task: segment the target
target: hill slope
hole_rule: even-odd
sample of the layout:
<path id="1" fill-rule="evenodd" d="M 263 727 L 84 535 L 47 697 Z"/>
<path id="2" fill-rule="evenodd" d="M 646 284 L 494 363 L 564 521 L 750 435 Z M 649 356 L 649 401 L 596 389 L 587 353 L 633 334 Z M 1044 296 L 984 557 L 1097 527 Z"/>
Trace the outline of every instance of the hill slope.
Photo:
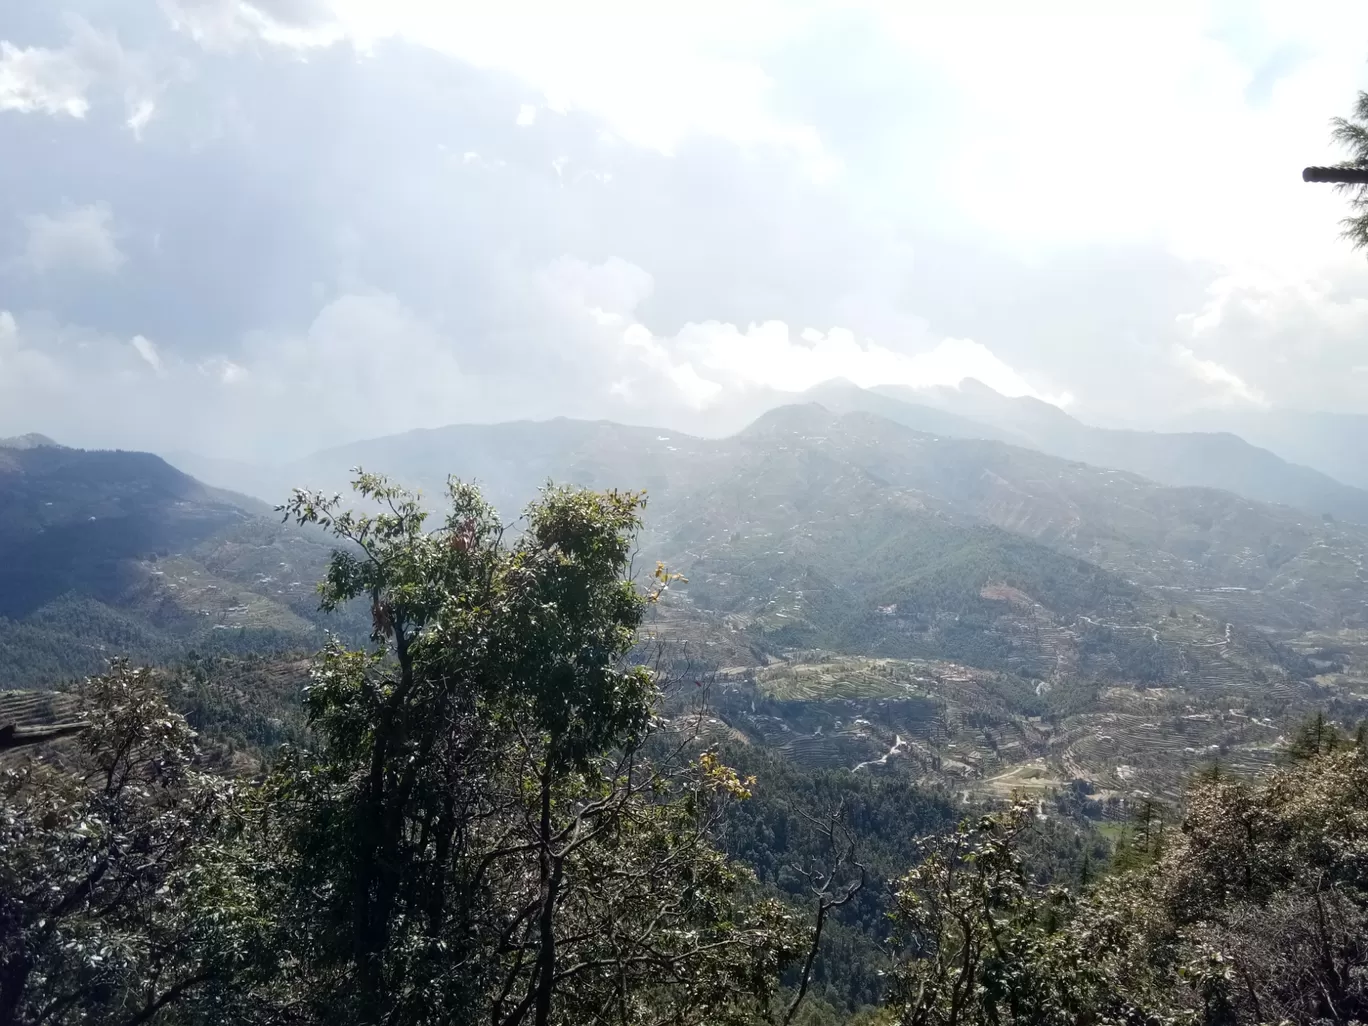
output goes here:
<path id="1" fill-rule="evenodd" d="M 331 551 L 320 538 L 281 526 L 261 503 L 210 488 L 147 453 L 86 451 L 49 445 L 0 448 L 0 676 L 10 686 L 37 683 L 98 670 L 105 655 L 121 652 L 140 658 L 178 657 L 188 648 L 237 651 L 317 644 L 320 636 L 313 588 Z"/>
<path id="2" fill-rule="evenodd" d="M 886 387 L 875 390 L 880 399 L 860 404 L 852 395 L 848 408 L 889 416 L 887 401 L 902 401 L 911 406 L 930 406 L 957 418 L 962 430 L 951 432 L 964 437 L 997 437 L 1062 458 L 1135 473 L 1162 484 L 1221 489 L 1263 502 L 1277 503 L 1368 525 L 1368 491 L 1346 484 L 1307 464 L 1305 457 L 1293 463 L 1228 431 L 1154 432 L 1098 428 L 1080 422 L 1057 407 L 1029 397 L 1008 398 L 974 381 L 965 381 L 960 388 L 923 391 Z M 980 424 L 988 430 L 974 432 L 971 426 Z"/>
<path id="3" fill-rule="evenodd" d="M 411 433 L 321 453 L 288 469 L 296 483 L 338 490 L 358 463 L 434 494 L 449 473 L 480 481 L 510 520 L 546 480 L 589 486 L 650 489 L 639 566 L 659 558 L 688 577 L 658 607 L 652 630 L 669 648 L 676 671 L 719 675 L 718 736 L 772 747 L 803 763 L 882 772 L 906 763 L 992 793 L 1084 777 L 1105 791 L 1172 790 L 1183 772 L 1218 750 L 1230 768 L 1262 766 L 1288 719 L 1327 702 L 1355 706 L 1368 683 L 1367 529 L 1208 488 L 1166 487 L 1132 473 L 1059 458 L 997 439 L 956 436 L 978 427 L 967 421 L 905 413 L 899 400 L 881 397 L 903 423 L 855 408 L 839 413 L 814 403 L 777 408 L 732 438 L 712 439 L 605 423 L 566 421 L 470 426 Z M 182 554 L 191 572 L 177 571 L 176 585 L 194 584 L 194 569 L 254 584 L 217 555 L 226 549 L 217 528 Z M 150 620 L 137 592 L 123 592 L 99 614 L 129 616 L 139 629 Z M 261 538 L 250 537 L 234 549 L 244 568 L 260 561 Z M 279 601 L 273 581 L 253 598 Z M 56 602 L 27 618 L 56 617 Z"/>
<path id="4" fill-rule="evenodd" d="M 1363 440 L 1368 433 L 1368 415 L 1274 409 L 1258 411 L 1209 411 L 1186 415 L 1178 423 L 1189 430 L 1234 432 L 1290 461 L 1306 465 L 1356 487 L 1368 489 L 1368 461 L 1364 457 Z"/>

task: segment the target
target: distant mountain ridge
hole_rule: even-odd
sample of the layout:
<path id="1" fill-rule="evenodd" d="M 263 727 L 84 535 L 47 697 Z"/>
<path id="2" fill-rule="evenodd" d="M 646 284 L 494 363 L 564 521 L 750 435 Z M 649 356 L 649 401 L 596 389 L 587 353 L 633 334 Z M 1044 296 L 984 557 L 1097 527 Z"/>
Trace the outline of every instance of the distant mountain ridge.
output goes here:
<path id="1" fill-rule="evenodd" d="M 1365 456 L 1365 441 L 1368 437 L 1368 415 L 1294 410 L 1273 409 L 1269 410 L 1216 410 L 1188 414 L 1177 420 L 1175 426 L 1189 430 L 1234 432 L 1292 462 L 1306 465 L 1356 487 L 1368 489 L 1368 460 Z"/>
<path id="2" fill-rule="evenodd" d="M 1368 534 L 1346 515 L 1331 524 L 1319 510 L 1261 501 L 1204 485 L 1165 485 L 1137 473 L 1046 453 L 1010 441 L 1042 423 L 1079 423 L 1046 404 L 1025 404 L 1020 426 L 983 427 L 968 417 L 849 387 L 825 389 L 826 404 L 812 403 L 775 408 L 729 439 L 707 439 L 663 430 L 572 420 L 449 427 L 382 438 L 326 451 L 286 468 L 280 488 L 295 484 L 342 491 L 354 465 L 379 470 L 437 500 L 447 474 L 478 482 L 510 520 L 548 480 L 591 487 L 645 488 L 649 495 L 646 547 L 678 558 L 692 558 L 672 533 L 684 517 L 715 506 L 718 494 L 730 495 L 734 517 L 759 501 L 763 507 L 790 508 L 781 495 L 759 499 L 751 485 L 800 456 L 811 474 L 821 466 L 840 467 L 825 487 L 875 487 L 870 502 L 898 499 L 950 523 L 993 525 L 1154 587 L 1274 589 L 1259 617 L 1287 625 L 1302 615 L 1318 622 L 1363 618 L 1365 581 L 1353 563 Z M 1304 577 L 1276 572 L 1310 558 L 1320 545 L 1335 556 L 1334 571 L 1322 568 Z M 1359 497 L 1355 491 L 1339 485 L 1340 512 Z M 1115 433 L 1079 426 L 1090 436 L 1114 443 Z M 1302 472 L 1270 457 L 1295 483 Z M 815 488 L 798 475 L 791 487 Z"/>
<path id="3" fill-rule="evenodd" d="M 839 410 L 859 410 L 879 414 L 916 429 L 957 436 L 997 439 L 1070 460 L 1136 473 L 1163 485 L 1217 488 L 1263 502 L 1277 503 L 1368 525 L 1368 490 L 1349 485 L 1309 466 L 1292 463 L 1229 432 L 1163 432 L 1100 428 L 1085 424 L 1058 407 L 1031 397 L 1008 398 L 970 379 L 956 389 L 913 390 L 893 385 L 865 391 L 847 383 L 829 383 L 814 390 L 816 398 Z M 927 411 L 940 414 L 944 419 L 935 422 Z M 906 410 L 888 405 L 901 402 Z"/>
<path id="4" fill-rule="evenodd" d="M 1230 433 L 1206 431 L 1158 432 L 1093 427 L 1081 422 L 1058 407 L 1030 397 L 1008 398 L 971 379 L 958 388 L 914 389 L 894 385 L 866 389 L 836 378 L 789 399 L 796 403 L 815 402 L 836 413 L 867 412 L 936 437 L 992 440 L 1035 450 L 1067 460 L 1138 474 L 1164 486 L 1213 488 L 1359 524 L 1368 524 L 1368 490 L 1347 484 L 1319 470 L 1287 460 Z M 407 475 L 431 494 L 443 488 L 430 469 L 443 461 L 485 484 L 495 501 L 520 503 L 529 497 L 525 488 L 510 486 L 522 477 L 530 459 L 549 477 L 596 431 L 601 440 L 615 434 L 619 455 L 625 456 L 624 447 L 641 449 L 656 438 L 697 438 L 674 430 L 557 418 L 550 421 L 531 421 L 425 429 L 334 447 L 279 467 L 261 467 L 241 462 L 204 459 L 188 454 L 171 455 L 171 462 L 199 478 L 278 504 L 300 483 L 335 490 L 346 487 L 348 468 L 359 464 L 388 468 L 401 479 Z M 642 487 L 651 471 L 648 463 L 640 467 Z M 546 434 L 561 439 L 553 443 L 540 441 Z"/>

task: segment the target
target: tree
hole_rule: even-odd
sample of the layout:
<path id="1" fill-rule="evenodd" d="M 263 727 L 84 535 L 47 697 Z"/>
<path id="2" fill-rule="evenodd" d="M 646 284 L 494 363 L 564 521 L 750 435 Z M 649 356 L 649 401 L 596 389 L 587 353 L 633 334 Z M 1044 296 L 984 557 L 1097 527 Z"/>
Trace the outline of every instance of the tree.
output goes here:
<path id="1" fill-rule="evenodd" d="M 642 595 L 627 577 L 643 499 L 631 493 L 549 490 L 527 510 L 523 534 L 509 544 L 497 516 L 472 487 L 451 481 L 445 522 L 431 531 L 415 497 L 373 475 L 359 473 L 354 487 L 379 513 L 344 511 L 338 499 L 298 491 L 283 511 L 299 523 L 324 526 L 342 542 L 321 589 L 325 609 L 363 600 L 371 608 L 373 651 L 351 651 L 334 642 L 318 663 L 306 700 L 321 743 L 317 756 L 299 756 L 278 771 L 262 809 L 280 818 L 293 879 L 288 946 L 299 953 L 309 1017 L 358 1024 L 484 1022 L 499 1026 L 561 1022 L 726 1022 L 766 1013 L 779 970 L 797 955 L 793 918 L 775 901 L 753 900 L 748 873 L 715 850 L 710 838 L 723 804 L 746 796 L 746 783 L 694 743 L 687 721 L 659 716 L 660 674 L 632 659 L 645 604 L 672 580 L 660 567 L 652 593 Z"/>
<path id="2" fill-rule="evenodd" d="M 1348 739 L 1342 737 L 1334 724 L 1328 721 L 1323 712 L 1319 711 L 1300 725 L 1288 746 L 1286 753 L 1287 757 L 1294 760 L 1310 759 L 1333 751 L 1337 748 L 1348 743 Z"/>
<path id="3" fill-rule="evenodd" d="M 136 1026 L 171 1011 L 223 1021 L 258 982 L 253 972 L 268 918 L 239 838 L 238 796 L 231 782 L 195 770 L 194 734 L 168 704 L 150 673 L 115 660 L 108 673 L 89 679 L 82 689 L 85 723 L 76 745 L 36 757 L 0 777 L 0 1024 L 92 1023 Z"/>
<path id="4" fill-rule="evenodd" d="M 907 1024 L 1164 1023 L 1221 1026 L 1237 1023 L 1358 1023 L 1368 1018 L 1368 756 L 1359 745 L 1322 746 L 1256 782 L 1214 776 L 1195 780 L 1183 810 L 1181 829 L 1148 857 L 1073 894 L 1027 887 L 1019 854 L 1031 820 L 1025 805 L 922 843 L 923 861 L 899 885 L 896 914 L 902 937 L 901 960 L 891 1010 Z"/>
<path id="5" fill-rule="evenodd" d="M 1349 152 L 1351 158 L 1337 166 L 1344 168 L 1368 169 L 1368 92 L 1360 91 L 1350 118 L 1336 118 L 1332 121 L 1334 141 Z M 1342 221 L 1343 235 L 1358 249 L 1368 247 L 1368 183 L 1340 183 L 1335 188 L 1348 194 L 1352 215 Z"/>
<path id="6" fill-rule="evenodd" d="M 1035 816 L 1029 804 L 1022 801 L 1003 814 L 963 823 L 951 834 L 918 842 L 919 864 L 898 883 L 895 912 L 901 960 L 891 1001 L 902 1026 L 968 1026 L 981 1023 L 1070 1021 L 1071 1006 L 1086 999 L 1069 977 L 1045 973 L 1044 931 L 1039 922 L 1041 907 L 1028 891 L 1018 844 Z"/>

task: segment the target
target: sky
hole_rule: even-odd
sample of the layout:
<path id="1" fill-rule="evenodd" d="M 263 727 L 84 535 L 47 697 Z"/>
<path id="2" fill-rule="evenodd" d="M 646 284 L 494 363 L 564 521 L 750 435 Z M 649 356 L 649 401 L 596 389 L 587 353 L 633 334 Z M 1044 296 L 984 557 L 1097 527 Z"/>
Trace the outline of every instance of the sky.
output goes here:
<path id="1" fill-rule="evenodd" d="M 973 3 L 729 0 L 476 4 L 455 0 L 5 0 L 0 6 L 0 436 L 38 430 L 65 443 L 271 461 L 354 439 L 449 423 L 563 416 L 606 418 L 716 434 L 734 425 L 736 412 L 839 376 L 863 385 L 952 386 L 973 377 L 1006 394 L 1038 396 L 1094 423 L 1152 425 L 1189 410 L 1317 409 L 1368 413 L 1368 262 L 1338 237 L 1344 197 L 1299 180 L 1302 166 L 1339 160 L 1328 127 L 1368 84 L 1368 5 L 1324 2 Z"/>

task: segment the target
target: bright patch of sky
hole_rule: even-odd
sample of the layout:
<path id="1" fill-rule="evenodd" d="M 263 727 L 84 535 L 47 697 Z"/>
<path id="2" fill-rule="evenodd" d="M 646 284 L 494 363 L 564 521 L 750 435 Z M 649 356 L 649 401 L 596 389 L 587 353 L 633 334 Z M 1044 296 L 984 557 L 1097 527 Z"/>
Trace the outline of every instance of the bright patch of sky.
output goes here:
<path id="1" fill-rule="evenodd" d="M 629 418 L 700 431 L 756 396 L 800 392 L 834 376 L 865 385 L 951 386 L 973 377 L 1006 394 L 1036 396 L 1092 420 L 1145 423 L 1182 409 L 1296 406 L 1367 412 L 1368 266 L 1337 237 L 1344 198 L 1300 181 L 1302 165 L 1337 160 L 1327 128 L 1368 82 L 1368 7 L 1330 2 L 892 2 L 508 3 L 491 5 L 443 0 L 12 0 L 0 15 L 0 151 L 15 156 L 0 167 L 0 436 L 38 430 L 74 443 L 196 448 L 243 457 L 452 421 L 564 415 Z"/>

